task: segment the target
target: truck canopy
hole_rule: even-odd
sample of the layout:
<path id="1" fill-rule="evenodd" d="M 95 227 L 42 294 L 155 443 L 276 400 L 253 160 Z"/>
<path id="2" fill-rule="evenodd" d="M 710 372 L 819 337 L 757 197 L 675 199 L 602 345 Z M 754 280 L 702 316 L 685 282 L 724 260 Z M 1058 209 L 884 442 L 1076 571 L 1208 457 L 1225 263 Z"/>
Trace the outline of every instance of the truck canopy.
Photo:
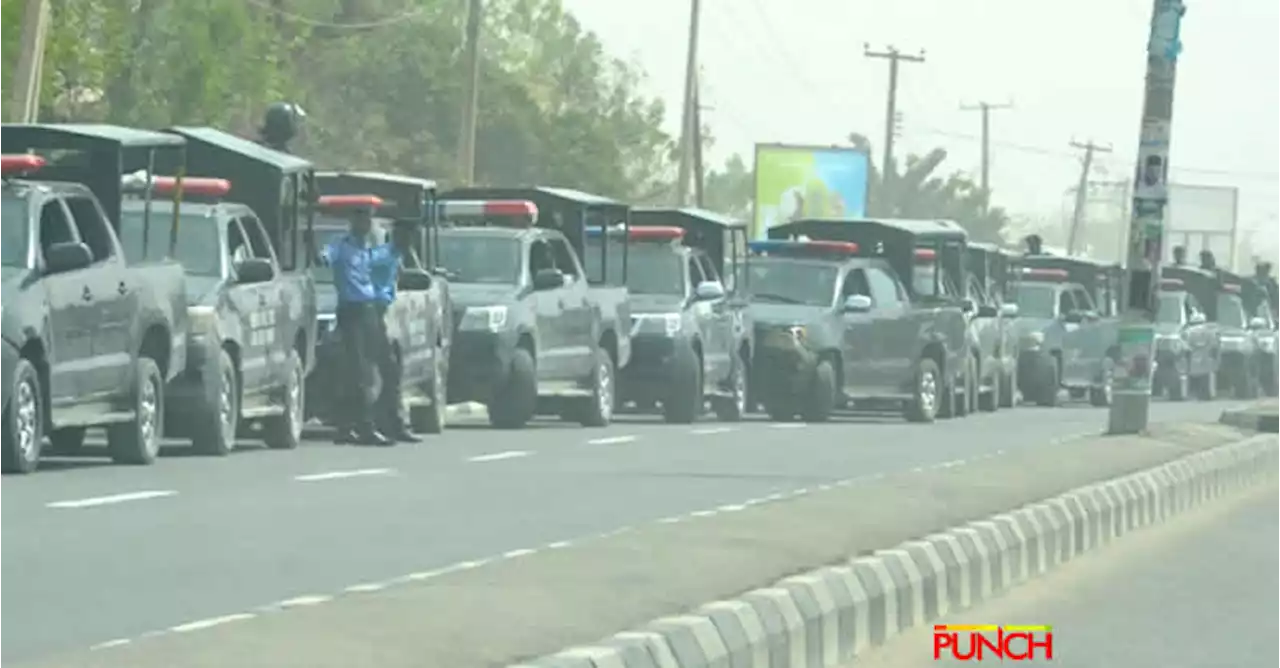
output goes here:
<path id="1" fill-rule="evenodd" d="M 191 176 L 228 179 L 233 186 L 226 200 L 248 205 L 258 216 L 271 238 L 282 264 L 288 269 L 296 268 L 303 245 L 302 228 L 312 226 L 315 187 L 313 164 L 306 160 L 210 127 L 172 127 L 165 132 L 184 138 L 187 144 L 185 172 Z M 173 173 L 184 167 L 179 164 L 164 164 L 161 173 Z M 314 253 L 303 253 L 308 264 Z"/>
<path id="2" fill-rule="evenodd" d="M 1107 316 L 1116 315 L 1117 304 L 1120 284 L 1122 279 L 1122 271 L 1119 266 L 1085 258 L 1045 254 L 1027 254 L 1013 258 L 1020 277 L 1028 270 L 1052 270 L 1065 271 L 1068 279 L 1072 282 L 1079 283 L 1094 299 L 1100 315 Z"/>
<path id="3" fill-rule="evenodd" d="M 965 272 L 965 248 L 967 244 L 967 233 L 956 223 L 946 220 L 870 219 L 804 219 L 770 228 L 767 235 L 772 239 L 791 239 L 802 237 L 818 240 L 840 241 L 858 244 L 859 255 L 884 257 L 904 281 L 904 285 L 913 298 L 929 297 L 919 293 L 912 279 L 918 250 L 932 249 L 943 271 L 963 297 L 966 289 Z"/>
<path id="4" fill-rule="evenodd" d="M 122 174 L 142 170 L 152 172 L 158 162 L 184 162 L 185 138 L 170 134 L 105 124 L 4 124 L 0 129 L 0 140 L 6 153 L 34 153 L 46 159 L 46 165 L 30 177 L 41 180 L 83 183 L 99 201 L 110 222 L 119 232 L 122 197 Z"/>
<path id="5" fill-rule="evenodd" d="M 975 276 L 983 287 L 994 295 L 998 295 L 1002 300 L 1008 298 L 1008 289 L 1014 278 L 1011 268 L 1014 260 L 1014 253 L 995 244 L 980 242 L 970 242 L 967 248 L 967 271 Z"/>
<path id="6" fill-rule="evenodd" d="M 369 171 L 324 171 L 315 173 L 315 184 L 319 195 L 344 195 L 365 194 L 377 196 L 382 202 L 377 211 L 377 215 L 391 220 L 395 225 L 413 225 L 416 229 L 416 239 L 415 250 L 430 270 L 439 267 L 437 217 L 434 205 L 438 189 L 437 182 L 428 179 Z"/>
<path id="7" fill-rule="evenodd" d="M 587 228 L 592 227 L 630 229 L 631 209 L 629 204 L 605 197 L 571 189 L 545 186 L 526 187 L 469 187 L 450 190 L 440 195 L 440 200 L 524 200 L 533 202 L 537 208 L 536 226 L 560 231 L 568 240 L 584 264 L 589 282 L 596 284 L 609 283 L 611 278 L 619 276 L 625 286 L 627 267 L 627 244 L 615 244 L 621 249 L 621 258 L 612 259 L 621 262 L 622 273 L 608 271 L 612 244 L 604 244 L 598 265 L 590 262 L 587 255 Z"/>
<path id="8" fill-rule="evenodd" d="M 723 280 L 737 280 L 744 273 L 747 254 L 747 222 L 702 209 L 683 208 L 638 207 L 631 212 L 631 221 L 634 226 L 641 227 L 667 226 L 678 227 L 685 230 L 684 244 L 700 249 L 708 255 Z"/>

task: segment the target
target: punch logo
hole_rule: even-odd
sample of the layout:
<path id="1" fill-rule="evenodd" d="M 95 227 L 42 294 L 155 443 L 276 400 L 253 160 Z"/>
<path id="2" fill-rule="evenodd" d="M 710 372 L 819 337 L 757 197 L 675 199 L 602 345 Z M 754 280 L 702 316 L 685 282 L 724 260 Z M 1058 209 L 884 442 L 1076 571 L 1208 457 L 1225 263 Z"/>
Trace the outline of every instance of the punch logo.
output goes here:
<path id="1" fill-rule="evenodd" d="M 948 657 L 960 661 L 980 661 L 993 660 L 1018 662 L 1053 659 L 1053 636 L 1052 627 L 1048 625 L 1007 625 L 935 625 L 933 636 L 933 656 L 935 661 Z"/>

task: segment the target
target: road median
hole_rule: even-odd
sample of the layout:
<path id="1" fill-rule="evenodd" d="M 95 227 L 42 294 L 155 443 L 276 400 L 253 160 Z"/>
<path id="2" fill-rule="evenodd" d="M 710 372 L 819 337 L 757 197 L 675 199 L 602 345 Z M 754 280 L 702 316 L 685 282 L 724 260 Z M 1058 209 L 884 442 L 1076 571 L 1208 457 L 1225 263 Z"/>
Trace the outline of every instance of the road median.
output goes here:
<path id="1" fill-rule="evenodd" d="M 535 664 L 542 666 L 706 665 L 708 651 L 785 652 L 794 659 L 778 665 L 820 665 L 812 660 L 797 662 L 796 646 L 824 661 L 938 612 L 940 601 L 897 585 L 927 579 L 918 564 L 928 561 L 936 588 L 940 550 L 906 546 L 891 561 L 869 555 L 976 521 L 968 530 L 975 551 L 981 536 L 1009 538 L 1001 525 L 981 520 L 1082 487 L 1141 471 L 1242 440 L 1241 431 L 1224 425 L 1156 424 L 1147 436 L 1067 439 L 996 456 L 898 475 L 823 486 L 802 495 L 629 530 L 604 538 L 421 578 L 379 591 L 344 595 L 319 605 L 262 613 L 196 631 L 160 634 L 111 647 L 25 664 L 30 666 L 159 668 L 219 666 L 288 668 L 446 666 L 453 668 L 505 665 L 582 645 L 593 647 Z M 1090 522 L 1070 516 L 1038 518 L 1054 527 L 1058 541 L 1018 542 L 1021 555 L 1075 549 Z M 848 574 L 872 584 L 862 591 L 869 602 L 879 583 L 879 606 L 856 608 Z M 1014 564 L 1028 562 L 1024 556 L 1001 562 L 1002 575 L 989 581 L 992 590 L 1015 578 Z M 1205 457 L 1215 465 L 1240 459 L 1224 456 L 1244 446 L 1234 446 Z M 753 592 L 709 609 L 700 605 Z M 763 590 L 754 589 L 798 574 L 806 574 Z M 637 627 L 644 631 L 618 637 L 609 634 Z M 795 629 L 816 640 L 796 642 Z M 980 592 L 989 580 L 973 577 Z M 1187 475 L 1186 463 L 1173 471 Z M 759 637 L 778 639 L 763 646 Z"/>
<path id="2" fill-rule="evenodd" d="M 1278 404 L 1276 398 L 1270 398 L 1241 409 L 1223 411 L 1220 419 L 1221 423 L 1243 429 L 1268 433 L 1275 433 L 1280 432 L 1280 420 L 1278 420 Z"/>

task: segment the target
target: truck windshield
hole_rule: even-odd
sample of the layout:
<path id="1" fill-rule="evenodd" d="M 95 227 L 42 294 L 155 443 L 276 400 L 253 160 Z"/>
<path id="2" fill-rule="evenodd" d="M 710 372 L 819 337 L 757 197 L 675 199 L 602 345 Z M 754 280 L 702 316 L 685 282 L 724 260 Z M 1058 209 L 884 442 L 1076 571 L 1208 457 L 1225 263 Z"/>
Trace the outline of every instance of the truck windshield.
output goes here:
<path id="1" fill-rule="evenodd" d="M 439 255 L 441 265 L 451 273 L 450 281 L 460 283 L 506 285 L 514 285 L 519 282 L 522 266 L 519 241 L 509 237 L 440 233 L 439 238 Z"/>
<path id="2" fill-rule="evenodd" d="M 6 191 L 3 196 L 2 224 L 3 243 L 0 247 L 3 257 L 3 267 L 25 267 L 27 258 L 28 231 L 28 206 L 26 198 L 19 197 L 10 193 Z"/>
<path id="3" fill-rule="evenodd" d="M 838 267 L 823 264 L 782 259 L 759 258 L 751 262 L 747 291 L 752 302 L 765 302 L 828 307 L 833 304 L 835 287 L 838 275 Z"/>
<path id="4" fill-rule="evenodd" d="M 182 264 L 186 275 L 213 277 L 222 277 L 222 263 L 221 242 L 215 222 L 205 215 L 197 213 L 185 213 L 181 216 L 173 259 Z M 126 258 L 133 263 L 165 260 L 169 255 L 170 236 L 173 225 L 173 213 L 154 210 L 150 213 L 150 228 L 144 253 L 144 212 L 140 210 L 126 210 L 121 213 L 120 239 Z"/>
<path id="5" fill-rule="evenodd" d="M 1020 317 L 1052 319 L 1056 317 L 1055 310 L 1057 303 L 1057 294 L 1053 285 L 1032 283 L 1020 283 L 1014 288 L 1015 300 L 1018 306 Z"/>
<path id="6" fill-rule="evenodd" d="M 1183 324 L 1184 312 L 1183 302 L 1180 296 L 1176 294 L 1166 293 L 1159 295 L 1156 322 L 1163 324 Z"/>
<path id="7" fill-rule="evenodd" d="M 666 244 L 650 243 L 632 243 L 627 251 L 627 268 L 625 284 L 630 292 L 636 294 L 685 296 L 686 292 L 686 279 L 682 256 Z M 610 251 L 607 264 L 609 285 L 623 285 L 623 256 L 620 242 L 611 242 L 615 248 Z M 597 239 L 589 241 L 585 249 L 589 266 L 599 266 L 602 242 Z"/>
<path id="8" fill-rule="evenodd" d="M 1244 328 L 1246 324 L 1243 303 L 1238 295 L 1230 293 L 1219 293 L 1217 301 L 1217 311 L 1219 324 L 1229 327 L 1238 328 Z"/>

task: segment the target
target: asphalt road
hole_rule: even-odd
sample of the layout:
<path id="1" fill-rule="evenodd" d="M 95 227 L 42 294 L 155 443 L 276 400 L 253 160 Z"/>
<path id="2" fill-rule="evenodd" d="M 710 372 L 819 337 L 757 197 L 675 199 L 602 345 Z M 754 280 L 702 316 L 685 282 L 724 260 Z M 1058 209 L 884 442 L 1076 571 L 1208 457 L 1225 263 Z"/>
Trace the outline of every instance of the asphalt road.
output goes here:
<path id="1" fill-rule="evenodd" d="M 944 624 L 1052 624 L 1054 632 L 1054 666 L 1065 668 L 1270 668 L 1280 663 L 1276 632 L 1280 625 L 1280 604 L 1278 599 L 1280 560 L 1280 488 L 1273 484 L 1204 508 L 1162 526 L 1125 537 L 1105 550 L 1086 556 L 1041 579 L 1022 586 L 999 599 L 947 619 Z M 858 668 L 922 668 L 959 662 L 933 660 L 930 631 L 922 628 L 905 634 L 854 662 Z"/>
<path id="2" fill-rule="evenodd" d="M 91 461 L 59 462 L 32 476 L 3 480 L 2 606 L 10 612 L 3 625 L 0 660 L 9 661 L 102 643 L 292 600 L 298 604 L 351 587 L 579 538 L 852 477 L 905 471 L 1041 444 L 1060 437 L 1101 431 L 1105 412 L 1080 405 L 1054 409 L 1021 408 L 925 426 L 892 419 L 842 420 L 826 425 L 776 425 L 764 422 L 668 426 L 650 418 L 622 419 L 607 429 L 591 430 L 551 422 L 518 433 L 461 427 L 417 446 L 382 449 L 343 447 L 313 441 L 294 453 L 250 449 L 222 459 L 169 456 L 150 468 L 126 468 Z M 1153 420 L 1213 420 L 1230 402 L 1153 405 Z"/>

